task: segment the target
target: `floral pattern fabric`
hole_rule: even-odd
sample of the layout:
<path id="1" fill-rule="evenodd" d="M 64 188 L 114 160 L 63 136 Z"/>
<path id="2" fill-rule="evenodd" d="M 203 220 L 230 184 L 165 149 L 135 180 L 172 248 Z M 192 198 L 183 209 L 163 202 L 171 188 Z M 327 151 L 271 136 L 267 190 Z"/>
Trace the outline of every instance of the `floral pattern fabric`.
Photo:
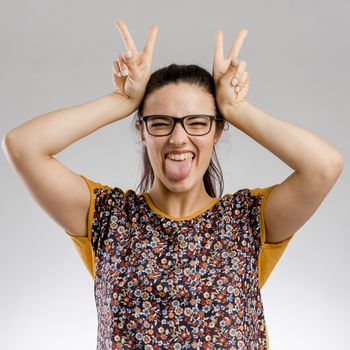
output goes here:
<path id="1" fill-rule="evenodd" d="M 111 187 L 94 182 L 81 175 L 89 186 L 91 198 L 88 220 L 88 231 L 86 237 L 77 237 L 68 232 L 88 269 L 93 277 L 98 320 L 97 341 L 97 350 L 122 349 L 251 349 L 264 350 L 269 348 L 262 300 L 260 290 L 292 237 L 277 244 L 265 243 L 265 229 L 263 220 L 263 206 L 272 187 L 251 190 L 246 188 L 213 200 L 210 205 L 193 215 L 183 218 L 174 218 L 158 210 L 147 193 L 138 194 L 132 190 L 124 191 L 117 187 Z"/>

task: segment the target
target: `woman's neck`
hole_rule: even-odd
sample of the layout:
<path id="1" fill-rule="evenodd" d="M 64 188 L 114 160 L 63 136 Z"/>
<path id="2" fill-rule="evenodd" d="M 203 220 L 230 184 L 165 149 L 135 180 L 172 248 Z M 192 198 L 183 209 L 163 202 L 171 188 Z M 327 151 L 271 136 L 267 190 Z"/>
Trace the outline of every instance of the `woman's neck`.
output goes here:
<path id="1" fill-rule="evenodd" d="M 189 191 L 183 192 L 175 192 L 170 190 L 162 184 L 160 182 L 154 181 L 153 186 L 148 193 L 154 205 L 161 211 L 173 217 L 180 218 L 190 216 L 204 208 L 213 202 L 214 198 L 209 196 L 205 189 L 203 182 Z"/>

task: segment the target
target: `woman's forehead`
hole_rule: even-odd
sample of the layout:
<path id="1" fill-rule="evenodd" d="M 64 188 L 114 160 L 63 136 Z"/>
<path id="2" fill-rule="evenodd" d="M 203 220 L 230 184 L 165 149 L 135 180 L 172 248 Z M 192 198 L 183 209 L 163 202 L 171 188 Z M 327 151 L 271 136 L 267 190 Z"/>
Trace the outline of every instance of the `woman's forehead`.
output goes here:
<path id="1" fill-rule="evenodd" d="M 198 86 L 187 84 L 170 84 L 156 90 L 149 94 L 145 100 L 144 107 L 144 114 L 164 114 L 168 113 L 181 115 L 185 114 L 204 113 L 212 113 L 215 108 L 213 97 Z"/>

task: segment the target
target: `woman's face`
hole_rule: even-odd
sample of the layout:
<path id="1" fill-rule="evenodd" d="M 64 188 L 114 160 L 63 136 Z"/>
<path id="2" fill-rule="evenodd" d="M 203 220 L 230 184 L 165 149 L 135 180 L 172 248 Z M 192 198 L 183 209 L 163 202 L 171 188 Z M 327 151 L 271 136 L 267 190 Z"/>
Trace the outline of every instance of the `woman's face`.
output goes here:
<path id="1" fill-rule="evenodd" d="M 167 136 L 153 136 L 148 133 L 144 124 L 143 133 L 143 141 L 147 149 L 148 155 L 154 172 L 155 180 L 153 186 L 164 185 L 169 191 L 176 192 L 188 192 L 196 186 L 202 186 L 203 178 L 211 160 L 214 143 L 220 135 L 216 130 L 216 121 L 213 121 L 211 129 L 208 134 L 200 136 L 192 136 L 187 134 L 180 123 L 176 123 L 173 132 Z M 145 100 L 143 114 L 146 115 L 163 115 L 172 116 L 177 118 L 192 114 L 200 114 L 215 115 L 215 106 L 212 96 L 197 86 L 186 83 L 181 83 L 176 85 L 172 84 L 167 85 L 151 93 Z M 173 160 L 169 159 L 168 154 L 174 151 L 186 151 L 192 155 L 186 160 Z"/>

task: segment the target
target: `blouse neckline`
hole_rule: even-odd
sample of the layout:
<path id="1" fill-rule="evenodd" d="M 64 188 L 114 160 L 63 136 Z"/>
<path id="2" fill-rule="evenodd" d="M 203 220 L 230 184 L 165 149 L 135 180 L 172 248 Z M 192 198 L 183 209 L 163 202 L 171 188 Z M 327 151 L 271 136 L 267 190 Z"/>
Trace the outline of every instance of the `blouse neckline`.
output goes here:
<path id="1" fill-rule="evenodd" d="M 222 197 L 217 198 L 213 198 L 207 205 L 200 209 L 190 215 L 181 217 L 175 217 L 168 214 L 159 209 L 153 202 L 150 196 L 147 192 L 142 192 L 142 194 L 145 198 L 146 202 L 152 211 L 165 218 L 177 221 L 192 219 L 202 214 L 216 205 L 222 198 Z"/>

